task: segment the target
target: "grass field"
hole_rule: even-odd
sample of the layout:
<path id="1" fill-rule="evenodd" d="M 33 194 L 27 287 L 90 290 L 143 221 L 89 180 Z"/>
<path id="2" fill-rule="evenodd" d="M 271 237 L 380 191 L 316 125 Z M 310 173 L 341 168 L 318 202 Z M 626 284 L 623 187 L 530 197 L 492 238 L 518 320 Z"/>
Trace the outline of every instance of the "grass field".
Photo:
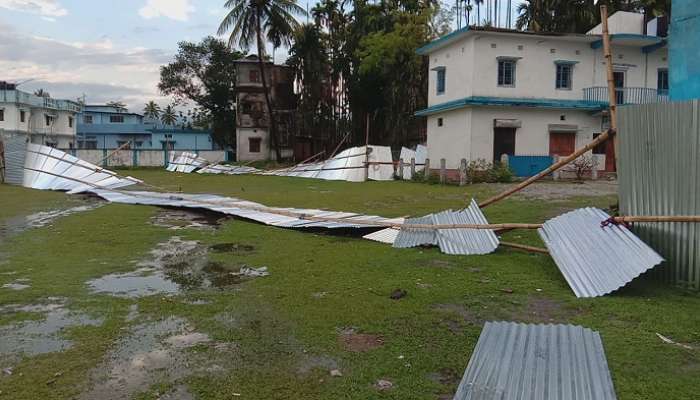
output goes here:
<path id="1" fill-rule="evenodd" d="M 43 227 L 23 228 L 24 217 L 43 211 L 73 208 L 87 202 L 80 197 L 0 185 L 0 284 L 27 285 L 25 289 L 0 288 L 0 390 L 0 398 L 25 399 L 119 398 L 276 399 L 451 399 L 486 320 L 580 324 L 601 332 L 618 399 L 697 399 L 700 388 L 700 296 L 641 278 L 611 296 L 577 300 L 550 258 L 501 248 L 489 256 L 448 256 L 435 249 L 397 249 L 351 236 L 287 230 L 226 218 L 209 227 L 214 216 L 196 225 L 168 214 L 154 206 L 104 205 L 58 218 Z M 416 215 L 464 206 L 472 196 L 482 199 L 496 191 L 492 185 L 475 185 L 464 188 L 406 182 L 374 182 L 359 184 L 279 177 L 182 175 L 153 170 L 134 170 L 127 173 L 171 190 L 231 195 L 273 206 L 319 208 L 394 216 Z M 616 201 L 615 196 L 575 197 L 553 201 L 513 198 L 484 210 L 490 222 L 539 222 L 573 208 L 589 204 L 605 208 Z M 128 283 L 156 273 L 153 294 L 137 297 L 95 292 L 94 279 L 120 277 Z M 229 273 L 244 266 L 268 268 L 270 276 L 231 279 Z M 535 232 L 509 232 L 504 240 L 542 246 Z M 396 288 L 408 291 L 400 301 L 389 297 Z M 691 348 L 661 342 L 658 333 Z M 384 391 L 375 385 L 380 378 L 394 384 Z M 132 274 L 151 260 L 142 275 Z"/>

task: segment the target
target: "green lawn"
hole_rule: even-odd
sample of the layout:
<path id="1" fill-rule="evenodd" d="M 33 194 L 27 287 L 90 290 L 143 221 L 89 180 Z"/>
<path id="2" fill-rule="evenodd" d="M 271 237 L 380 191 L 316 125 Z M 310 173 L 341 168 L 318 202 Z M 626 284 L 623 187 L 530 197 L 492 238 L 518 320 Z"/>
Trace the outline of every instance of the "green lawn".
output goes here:
<path id="1" fill-rule="evenodd" d="M 23 290 L 0 289 L 0 327 L 43 318 L 39 313 L 7 311 L 7 304 L 45 304 L 51 296 L 60 297 L 68 310 L 102 322 L 98 324 L 68 326 L 59 336 L 72 341 L 71 348 L 17 360 L 0 357 L 0 368 L 13 367 L 11 375 L 0 375 L 0 398 L 27 399 L 71 399 L 87 392 L 96 381 L 95 374 L 137 326 L 173 317 L 187 321 L 191 330 L 208 335 L 211 341 L 188 348 L 175 360 L 186 366 L 170 376 L 155 374 L 132 396 L 149 400 L 176 388 L 185 388 L 198 399 L 426 399 L 451 398 L 477 341 L 484 320 L 576 323 L 600 331 L 619 399 L 695 399 L 700 391 L 700 296 L 641 278 L 611 296 L 577 300 L 549 257 L 502 249 L 488 256 L 448 256 L 435 249 L 397 249 L 351 236 L 293 231 L 228 218 L 217 230 L 188 229 L 174 230 L 148 223 L 161 210 L 148 206 L 109 205 L 62 218 L 47 226 L 0 237 L 0 285 L 28 277 L 31 287 Z M 273 206 L 321 208 L 389 216 L 415 216 L 465 205 L 473 195 L 482 200 L 495 192 L 487 185 L 460 187 L 403 182 L 374 182 L 359 184 L 282 177 L 182 175 L 153 170 L 121 171 L 167 189 L 235 196 Z M 194 287 L 172 297 L 163 294 L 131 299 L 91 293 L 86 280 L 138 268 L 133 263 L 149 257 L 149 251 L 174 235 L 206 245 L 229 243 L 252 246 L 248 251 L 208 252 L 208 269 L 236 270 L 242 265 L 267 266 L 271 275 L 220 288 Z M 509 199 L 484 210 L 490 222 L 541 222 L 568 209 L 590 204 L 605 208 L 616 201 L 611 196 L 550 201 Z M 0 223 L 39 211 L 76 205 L 73 196 L 0 185 Z M 358 338 L 371 338 L 367 351 L 349 351 L 340 334 L 352 328 Z M 512 232 L 504 236 L 510 241 L 542 246 L 535 232 Z M 692 345 L 692 350 L 661 342 L 656 333 Z M 391 381 L 394 388 L 380 392 L 374 385 L 379 378 Z M 407 297 L 395 301 L 388 297 L 397 287 L 408 291 Z M 330 369 L 341 370 L 341 377 L 331 377 Z"/>

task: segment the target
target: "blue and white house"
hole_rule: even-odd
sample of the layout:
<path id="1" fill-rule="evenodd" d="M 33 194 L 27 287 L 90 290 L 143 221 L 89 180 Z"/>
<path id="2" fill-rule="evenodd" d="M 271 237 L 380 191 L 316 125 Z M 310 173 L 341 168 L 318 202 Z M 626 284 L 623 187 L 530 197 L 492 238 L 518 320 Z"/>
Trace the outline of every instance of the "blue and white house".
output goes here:
<path id="1" fill-rule="evenodd" d="M 503 155 L 569 155 L 577 148 L 589 142 L 606 128 L 608 99 L 606 69 L 602 46 L 601 27 L 597 26 L 586 34 L 538 33 L 497 28 L 467 27 L 440 38 L 419 49 L 417 53 L 428 56 L 430 69 L 428 107 L 415 114 L 427 117 L 427 137 L 428 157 L 434 162 L 444 158 L 448 169 L 458 169 L 461 159 L 496 161 Z M 668 55 L 665 38 L 645 33 L 644 15 L 618 11 L 609 18 L 617 102 L 621 104 L 668 102 Z M 614 171 L 612 140 L 606 145 L 593 151 L 600 170 Z"/>
<path id="2" fill-rule="evenodd" d="M 140 114 L 129 112 L 123 109 L 104 105 L 86 105 L 78 118 L 77 131 L 78 149 L 114 149 L 122 147 L 130 149 L 157 150 L 179 150 L 197 151 L 218 150 L 217 146 L 212 139 L 210 131 L 187 129 L 177 126 L 166 126 L 157 121 L 151 120 Z"/>

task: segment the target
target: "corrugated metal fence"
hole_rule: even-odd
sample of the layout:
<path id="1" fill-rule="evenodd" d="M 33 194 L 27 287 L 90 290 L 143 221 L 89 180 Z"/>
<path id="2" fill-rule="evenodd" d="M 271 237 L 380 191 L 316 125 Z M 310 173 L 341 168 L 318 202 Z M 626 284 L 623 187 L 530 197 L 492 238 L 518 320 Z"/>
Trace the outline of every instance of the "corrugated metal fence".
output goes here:
<path id="1" fill-rule="evenodd" d="M 619 116 L 619 154 L 618 169 L 621 212 L 625 215 L 700 215 L 700 101 L 678 103 L 640 105 L 620 107 Z M 662 255 L 667 261 L 663 267 L 655 269 L 652 273 L 658 279 L 695 290 L 700 290 L 700 224 L 682 223 L 660 223 L 646 224 L 636 223 L 633 230 L 647 243 Z"/>

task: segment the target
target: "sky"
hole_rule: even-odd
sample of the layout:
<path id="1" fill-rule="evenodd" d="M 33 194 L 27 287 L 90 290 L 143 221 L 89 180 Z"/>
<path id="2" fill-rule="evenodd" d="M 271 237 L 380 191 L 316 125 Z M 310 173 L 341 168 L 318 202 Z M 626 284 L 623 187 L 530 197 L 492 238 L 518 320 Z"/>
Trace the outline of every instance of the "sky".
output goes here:
<path id="1" fill-rule="evenodd" d="M 216 35 L 216 30 L 226 11 L 223 6 L 225 0 L 0 0 L 0 81 L 24 82 L 19 88 L 30 92 L 42 87 L 56 98 L 75 99 L 84 96 L 88 104 L 98 104 L 110 101 L 123 101 L 133 111 L 140 111 L 146 101 L 154 100 L 163 105 L 170 101 L 158 93 L 159 68 L 173 59 L 179 41 L 197 41 L 208 35 Z M 286 53 L 282 51 L 276 55 L 276 62 L 284 61 Z M 306 0 L 301 0 L 299 4 L 306 8 Z M 316 0 L 308 0 L 311 8 Z"/>

